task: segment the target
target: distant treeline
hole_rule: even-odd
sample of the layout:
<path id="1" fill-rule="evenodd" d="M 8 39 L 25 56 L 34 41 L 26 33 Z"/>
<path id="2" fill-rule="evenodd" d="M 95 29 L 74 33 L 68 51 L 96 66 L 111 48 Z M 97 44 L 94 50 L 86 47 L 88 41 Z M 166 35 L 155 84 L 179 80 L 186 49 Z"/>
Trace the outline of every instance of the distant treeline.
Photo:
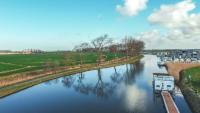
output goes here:
<path id="1" fill-rule="evenodd" d="M 11 50 L 0 50 L 0 53 L 6 53 L 13 52 Z"/>

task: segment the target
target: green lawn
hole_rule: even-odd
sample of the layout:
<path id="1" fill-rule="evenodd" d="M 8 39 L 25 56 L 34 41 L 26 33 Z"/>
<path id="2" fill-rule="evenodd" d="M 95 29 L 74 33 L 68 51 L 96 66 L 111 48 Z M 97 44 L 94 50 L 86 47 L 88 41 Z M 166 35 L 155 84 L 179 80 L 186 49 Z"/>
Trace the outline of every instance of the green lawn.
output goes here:
<path id="1" fill-rule="evenodd" d="M 50 60 L 59 60 L 63 59 L 63 54 L 47 53 L 43 54 L 39 54 L 25 55 L 19 54 L 21 55 L 4 55 L 0 56 L 0 62 L 10 63 L 18 65 L 29 66 L 41 66 L 45 61 Z"/>
<path id="2" fill-rule="evenodd" d="M 80 64 L 80 57 L 79 53 L 73 52 L 68 53 L 68 54 L 60 52 L 58 53 L 51 53 L 35 54 L 25 55 L 21 54 L 15 55 L 0 55 L 0 75 L 8 75 L 10 74 L 23 72 L 27 71 L 40 69 L 44 68 L 44 65 L 48 63 L 46 62 L 50 62 L 58 65 L 59 66 L 64 66 L 75 65 Z M 83 63 L 95 63 L 97 59 L 97 54 L 92 52 L 88 53 L 83 53 Z M 109 53 L 105 53 L 106 57 L 106 60 L 110 60 L 116 57 L 114 56 L 116 55 Z M 119 54 L 117 54 L 117 57 L 122 57 L 125 55 Z M 70 59 L 70 61 L 69 61 L 65 59 Z M 69 63 L 69 62 L 73 62 L 74 63 Z M 10 71 L 12 72 L 7 72 L 8 71 Z M 3 72 L 7 71 L 5 73 Z"/>
<path id="3" fill-rule="evenodd" d="M 189 79 L 189 75 L 191 75 L 191 79 L 192 79 L 190 83 L 191 83 L 191 84 L 196 91 L 197 89 L 199 93 L 200 91 L 200 67 L 197 67 L 193 68 L 185 70 L 185 75 L 187 79 Z"/>
<path id="4" fill-rule="evenodd" d="M 0 62 L 0 72 L 12 70 L 16 69 L 23 68 L 23 66 L 12 65 L 6 64 L 1 64 Z"/>

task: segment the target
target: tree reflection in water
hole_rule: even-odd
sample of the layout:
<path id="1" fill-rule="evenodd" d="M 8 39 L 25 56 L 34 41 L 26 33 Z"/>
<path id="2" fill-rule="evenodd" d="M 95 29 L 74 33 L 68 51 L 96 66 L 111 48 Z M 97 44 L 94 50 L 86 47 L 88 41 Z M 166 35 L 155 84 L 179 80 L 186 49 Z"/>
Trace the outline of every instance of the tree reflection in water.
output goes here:
<path id="1" fill-rule="evenodd" d="M 144 68 L 144 64 L 140 62 L 135 62 L 137 63 L 127 65 L 126 63 L 126 71 L 124 74 L 125 81 L 124 79 L 125 84 L 131 84 L 135 82 L 137 76 L 139 76 L 141 72 L 142 72 Z"/>
<path id="2" fill-rule="evenodd" d="M 114 72 L 111 76 L 111 79 L 113 83 L 119 83 L 123 81 L 123 77 L 119 74 L 121 73 L 118 73 L 116 67 L 114 67 Z"/>
<path id="3" fill-rule="evenodd" d="M 98 74 L 98 80 L 95 87 L 94 86 L 94 90 L 93 90 L 96 95 L 102 97 L 104 96 L 104 84 L 102 80 L 102 76 L 101 71 L 100 69 L 97 70 L 98 72 L 97 76 Z"/>
<path id="4" fill-rule="evenodd" d="M 51 80 L 44 83 L 44 84 L 48 85 L 57 84 L 60 82 L 60 79 L 53 79 L 55 80 Z"/>
<path id="5" fill-rule="evenodd" d="M 75 80 L 75 77 L 71 76 L 66 76 L 65 78 L 64 76 L 62 82 L 65 87 L 70 88 L 73 84 Z"/>
<path id="6" fill-rule="evenodd" d="M 125 71 L 120 72 L 116 72 L 118 71 L 116 67 L 113 67 L 114 69 L 113 73 L 109 76 L 110 75 L 105 75 L 111 78 L 109 79 L 111 80 L 103 81 L 102 74 L 102 70 L 100 69 L 97 70 L 97 79 L 96 83 L 92 84 L 91 82 L 87 82 L 86 79 L 87 79 L 84 74 L 85 73 L 81 73 L 78 75 L 73 76 L 69 76 L 63 77 L 63 78 L 62 82 L 66 88 L 74 88 L 74 90 L 80 93 L 88 95 L 88 94 L 92 94 L 97 96 L 98 97 L 106 99 L 113 94 L 113 93 L 116 89 L 117 86 L 121 83 L 129 84 L 134 83 L 136 75 L 137 76 L 143 70 L 144 64 L 140 62 L 136 62 L 135 64 L 130 64 L 126 65 L 126 67 Z"/>

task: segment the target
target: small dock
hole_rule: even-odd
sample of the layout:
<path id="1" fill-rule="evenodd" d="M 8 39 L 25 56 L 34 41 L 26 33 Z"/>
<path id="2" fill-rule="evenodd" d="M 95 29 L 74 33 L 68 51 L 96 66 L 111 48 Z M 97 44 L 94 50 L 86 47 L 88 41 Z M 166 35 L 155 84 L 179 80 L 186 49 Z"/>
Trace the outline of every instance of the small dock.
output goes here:
<path id="1" fill-rule="evenodd" d="M 167 113 L 180 113 L 174 101 L 171 96 L 171 94 L 167 91 L 162 91 L 161 93 L 165 106 L 165 107 L 167 111 Z"/>

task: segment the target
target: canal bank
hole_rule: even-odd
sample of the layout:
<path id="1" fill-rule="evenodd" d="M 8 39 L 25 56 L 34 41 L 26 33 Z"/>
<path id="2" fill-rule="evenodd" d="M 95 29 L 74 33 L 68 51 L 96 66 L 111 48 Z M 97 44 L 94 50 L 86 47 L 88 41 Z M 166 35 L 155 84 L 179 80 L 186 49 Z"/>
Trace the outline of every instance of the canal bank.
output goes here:
<path id="1" fill-rule="evenodd" d="M 200 113 L 200 96 L 189 86 L 188 81 L 185 74 L 186 74 L 185 71 L 187 69 L 200 66 L 200 64 L 198 63 L 167 63 L 166 66 L 167 70 L 169 74 L 175 77 L 176 81 L 176 83 L 179 87 L 185 98 L 193 113 Z"/>
<path id="2" fill-rule="evenodd" d="M 184 70 L 180 72 L 180 79 L 178 85 L 180 88 L 185 98 L 191 109 L 193 113 L 200 113 L 200 106 L 199 108 L 200 104 L 200 97 L 188 84 L 186 80 L 186 79 L 185 75 Z"/>
<path id="3" fill-rule="evenodd" d="M 139 61 L 139 60 L 144 57 L 142 55 L 140 56 L 134 57 L 130 57 L 127 59 L 125 58 L 124 60 L 114 61 L 115 62 L 110 61 L 103 63 L 97 66 L 96 64 L 90 64 L 84 65 L 80 67 L 79 65 L 78 68 L 73 68 L 69 70 L 65 70 L 50 72 L 49 74 L 40 76 L 25 80 L 25 81 L 18 82 L 13 84 L 1 87 L 0 88 L 0 98 L 2 98 L 4 97 L 20 91 L 33 86 L 49 80 L 51 80 L 64 76 L 79 73 L 91 70 L 95 70 L 101 68 L 106 68 L 121 65 L 129 63 L 133 63 Z"/>

